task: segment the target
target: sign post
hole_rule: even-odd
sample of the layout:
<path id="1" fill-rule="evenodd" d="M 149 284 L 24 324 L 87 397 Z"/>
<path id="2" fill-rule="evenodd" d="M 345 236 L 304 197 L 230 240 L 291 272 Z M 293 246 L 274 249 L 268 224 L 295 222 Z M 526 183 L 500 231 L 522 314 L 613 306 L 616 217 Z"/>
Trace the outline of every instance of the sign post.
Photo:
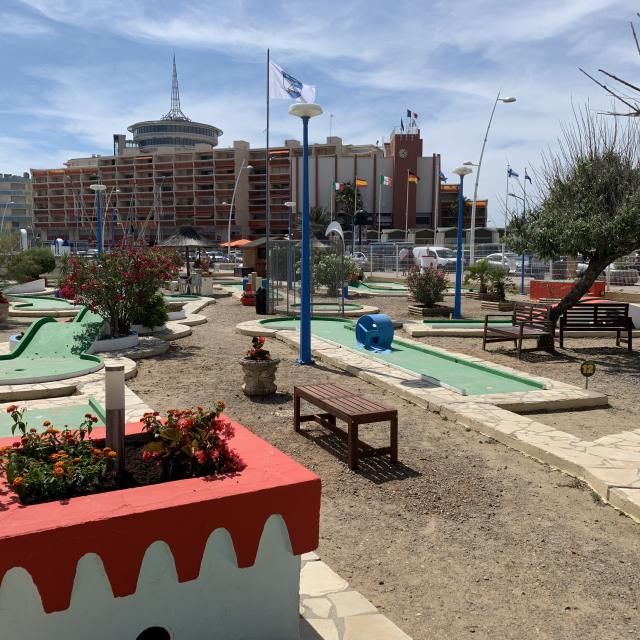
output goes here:
<path id="1" fill-rule="evenodd" d="M 584 376 L 585 380 L 585 389 L 588 389 L 589 378 L 594 375 L 596 370 L 596 366 L 594 362 L 586 360 L 582 363 L 580 367 L 580 373 Z"/>

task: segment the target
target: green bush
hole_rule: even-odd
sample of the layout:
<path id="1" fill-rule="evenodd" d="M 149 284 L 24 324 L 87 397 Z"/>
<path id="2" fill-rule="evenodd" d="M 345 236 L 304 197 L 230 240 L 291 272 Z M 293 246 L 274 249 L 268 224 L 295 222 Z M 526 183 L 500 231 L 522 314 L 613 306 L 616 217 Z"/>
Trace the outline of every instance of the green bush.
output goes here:
<path id="1" fill-rule="evenodd" d="M 36 248 L 24 251 L 11 258 L 7 267 L 7 274 L 10 279 L 15 280 L 20 283 L 27 282 L 39 278 L 41 274 L 47 273 L 55 269 L 56 264 L 54 256 L 48 248 Z"/>
<path id="2" fill-rule="evenodd" d="M 480 294 L 487 294 L 490 279 L 489 275 L 490 265 L 487 259 L 482 259 L 469 267 L 464 280 L 464 284 L 474 283 L 478 283 Z"/>
<path id="3" fill-rule="evenodd" d="M 313 286 L 314 290 L 319 286 L 326 286 L 328 297 L 338 297 L 343 282 L 350 280 L 353 274 L 359 274 L 361 270 L 355 264 L 352 259 L 347 256 L 342 257 L 340 254 L 332 253 L 322 250 L 317 250 L 313 252 L 312 266 Z"/>
<path id="4" fill-rule="evenodd" d="M 163 296 L 160 294 L 154 294 L 146 304 L 139 308 L 137 313 L 133 315 L 133 324 L 138 324 L 149 328 L 158 327 L 164 325 L 168 319 L 168 315 Z"/>
<path id="5" fill-rule="evenodd" d="M 489 280 L 489 289 L 498 296 L 499 301 L 506 301 L 506 292 L 513 289 L 513 283 L 509 276 L 508 271 L 503 267 L 499 265 L 490 265 L 487 271 L 487 275 Z"/>
<path id="6" fill-rule="evenodd" d="M 437 303 L 443 301 L 443 295 L 449 285 L 444 272 L 432 267 L 424 269 L 413 267 L 407 277 L 407 285 L 415 301 L 429 308 L 435 307 Z"/>

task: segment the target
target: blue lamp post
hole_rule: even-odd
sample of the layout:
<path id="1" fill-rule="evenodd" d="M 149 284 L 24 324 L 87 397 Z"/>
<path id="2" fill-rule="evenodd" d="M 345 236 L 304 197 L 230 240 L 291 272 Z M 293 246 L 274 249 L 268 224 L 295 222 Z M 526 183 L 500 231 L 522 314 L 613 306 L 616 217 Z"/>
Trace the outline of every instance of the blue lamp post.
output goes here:
<path id="1" fill-rule="evenodd" d="M 298 364 L 313 364 L 311 353 L 311 259 L 309 205 L 309 177 L 308 154 L 308 123 L 310 118 L 322 114 L 322 109 L 319 105 L 308 103 L 295 103 L 289 109 L 289 114 L 301 118 L 303 123 L 303 167 L 302 236 L 301 259 L 301 286 L 300 309 L 300 342 Z"/>
<path id="2" fill-rule="evenodd" d="M 454 309 L 454 319 L 461 319 L 461 296 L 462 274 L 463 267 L 462 252 L 463 213 L 464 207 L 463 184 L 464 176 L 470 174 L 473 170 L 468 166 L 460 166 L 452 171 L 460 177 L 457 230 L 457 243 L 456 266 L 455 286 Z"/>
<path id="3" fill-rule="evenodd" d="M 293 287 L 294 258 L 293 249 L 293 237 L 294 233 L 293 226 L 293 211 L 296 205 L 295 201 L 288 201 L 283 204 L 289 209 L 288 226 L 288 253 L 287 282 L 287 289 L 290 291 Z"/>
<path id="4" fill-rule="evenodd" d="M 102 184 L 93 184 L 89 186 L 95 193 L 95 202 L 97 218 L 97 243 L 98 257 L 101 258 L 103 250 L 102 224 L 101 205 L 101 192 L 106 191 L 106 186 Z"/>

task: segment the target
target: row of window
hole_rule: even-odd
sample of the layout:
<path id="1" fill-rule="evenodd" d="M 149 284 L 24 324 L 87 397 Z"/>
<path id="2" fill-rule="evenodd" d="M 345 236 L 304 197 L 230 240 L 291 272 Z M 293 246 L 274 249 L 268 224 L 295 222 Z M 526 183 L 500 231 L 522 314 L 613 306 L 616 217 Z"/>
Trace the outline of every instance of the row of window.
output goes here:
<path id="1" fill-rule="evenodd" d="M 195 126 L 187 124 L 183 125 L 169 124 L 160 124 L 156 125 L 150 125 L 138 127 L 133 130 L 134 137 L 136 135 L 148 133 L 185 133 L 209 136 L 215 136 L 215 130 L 208 128 Z"/>
<path id="2" fill-rule="evenodd" d="M 154 138 L 149 138 L 140 143 L 141 145 L 146 147 L 151 146 L 159 146 L 163 145 L 176 146 L 194 146 L 203 142 L 200 140 L 190 138 L 170 137 Z"/>

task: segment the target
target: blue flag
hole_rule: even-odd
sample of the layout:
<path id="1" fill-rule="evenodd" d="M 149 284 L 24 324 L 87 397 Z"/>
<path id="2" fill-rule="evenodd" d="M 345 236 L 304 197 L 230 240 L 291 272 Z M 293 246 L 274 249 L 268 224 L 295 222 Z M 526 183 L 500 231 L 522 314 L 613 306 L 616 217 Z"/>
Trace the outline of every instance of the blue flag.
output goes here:
<path id="1" fill-rule="evenodd" d="M 405 129 L 404 126 L 403 119 L 401 117 L 400 123 L 401 121 L 400 128 L 403 133 Z"/>
<path id="2" fill-rule="evenodd" d="M 519 174 L 513 170 L 512 171 L 511 167 L 508 167 L 507 172 L 507 176 L 509 177 L 513 177 L 518 178 L 519 176 Z"/>
<path id="3" fill-rule="evenodd" d="M 531 178 L 528 174 L 526 169 L 525 167 L 524 180 L 528 180 L 531 184 L 532 183 L 532 179 Z"/>
<path id="4" fill-rule="evenodd" d="M 446 183 L 447 182 L 447 178 L 443 172 L 441 170 L 440 172 L 440 179 L 441 181 Z"/>

